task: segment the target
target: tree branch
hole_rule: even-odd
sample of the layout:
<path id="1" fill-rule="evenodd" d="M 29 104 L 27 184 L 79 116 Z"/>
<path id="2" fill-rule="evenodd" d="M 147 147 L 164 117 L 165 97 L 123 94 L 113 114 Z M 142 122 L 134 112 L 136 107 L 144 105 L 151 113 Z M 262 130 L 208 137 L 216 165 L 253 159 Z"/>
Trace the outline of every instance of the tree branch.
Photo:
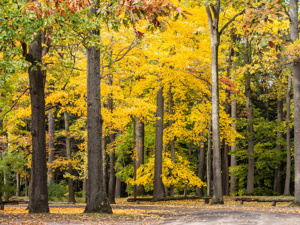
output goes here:
<path id="1" fill-rule="evenodd" d="M 23 95 L 29 90 L 31 89 L 29 88 L 28 88 L 24 91 L 23 92 L 17 99 L 10 108 L 10 109 L 1 115 L 0 117 L 4 117 L 5 115 L 11 111 L 18 102 Z"/>
<path id="2" fill-rule="evenodd" d="M 244 10 L 237 14 L 223 26 L 219 33 L 219 36 L 221 36 L 225 29 L 234 21 L 235 21 L 236 18 L 241 15 L 245 13 L 245 8 Z"/>

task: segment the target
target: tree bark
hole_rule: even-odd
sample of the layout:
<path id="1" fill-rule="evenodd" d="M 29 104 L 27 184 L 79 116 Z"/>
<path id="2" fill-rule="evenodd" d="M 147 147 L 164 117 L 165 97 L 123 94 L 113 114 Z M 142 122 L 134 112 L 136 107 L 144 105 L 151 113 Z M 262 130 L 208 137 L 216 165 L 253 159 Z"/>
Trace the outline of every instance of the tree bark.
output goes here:
<path id="1" fill-rule="evenodd" d="M 200 137 L 201 137 L 199 150 L 198 163 L 198 176 L 202 182 L 203 180 L 204 182 L 205 166 L 205 144 L 202 138 L 203 138 L 203 132 L 200 132 Z M 203 185 L 201 188 L 197 187 L 196 186 L 196 190 L 195 195 L 198 196 L 204 196 Z"/>
<path id="2" fill-rule="evenodd" d="M 19 196 L 20 194 L 20 175 L 18 171 L 16 174 L 16 196 Z"/>
<path id="3" fill-rule="evenodd" d="M 219 24 L 220 1 L 219 0 L 213 5 L 206 5 L 206 10 L 208 17 L 210 33 L 211 41 L 211 54 L 212 88 L 211 92 L 212 98 L 212 120 L 213 142 L 213 180 L 214 178 L 213 187 L 213 193 L 212 204 L 224 204 L 223 198 L 222 187 L 221 163 L 220 140 L 219 117 L 219 86 L 218 63 L 219 36 L 218 28 Z M 211 10 L 215 16 L 212 18 Z"/>
<path id="4" fill-rule="evenodd" d="M 132 115 L 133 131 L 133 151 L 135 152 L 134 156 L 135 155 L 133 162 L 134 170 L 134 181 L 136 181 L 136 174 L 137 176 L 136 169 L 137 171 L 136 166 L 136 154 L 137 156 L 136 147 L 136 121 L 134 117 Z M 137 195 L 137 185 L 134 185 L 133 189 L 133 193 L 135 199 Z"/>
<path id="5" fill-rule="evenodd" d="M 209 123 L 208 140 L 207 138 L 208 142 L 208 146 L 206 159 L 207 161 L 206 165 L 207 167 L 207 196 L 210 197 L 211 195 L 211 172 L 212 168 L 211 153 L 211 119 L 209 119 Z"/>
<path id="6" fill-rule="evenodd" d="M 136 117 L 136 150 L 137 154 L 136 165 L 136 169 L 137 171 L 140 167 L 140 166 L 144 164 L 144 124 L 142 120 L 138 117 Z M 144 187 L 143 185 L 139 185 L 138 187 L 137 185 L 137 194 L 138 196 L 146 194 L 145 193 Z"/>
<path id="7" fill-rule="evenodd" d="M 54 153 L 55 149 L 54 142 L 55 122 L 52 110 L 49 110 L 48 115 L 48 147 L 49 151 L 48 156 L 48 164 L 49 162 L 48 173 L 47 182 L 50 183 L 50 182 L 54 182 L 54 171 L 52 168 L 52 164 L 55 159 L 55 155 Z"/>
<path id="8" fill-rule="evenodd" d="M 295 194 L 294 192 L 295 199 L 295 203 L 300 206 L 300 65 L 299 58 L 293 62 L 293 73 L 294 95 L 294 154 L 295 176 Z M 291 37 L 292 41 L 296 41 L 299 37 L 298 18 L 298 0 L 290 0 L 290 29 Z"/>
<path id="9" fill-rule="evenodd" d="M 110 166 L 109 181 L 108 196 L 110 204 L 116 204 L 115 201 L 115 191 L 116 185 L 115 166 L 115 160 L 116 162 L 115 155 L 115 132 L 113 128 L 112 129 L 113 124 L 110 124 L 110 131 L 109 135 L 110 139 Z M 107 103 L 108 111 L 111 113 L 113 113 L 113 104 L 112 93 L 108 94 L 108 105 Z M 109 86 L 112 86 L 113 82 L 113 79 L 112 74 L 108 74 L 108 82 Z"/>
<path id="10" fill-rule="evenodd" d="M 246 74 L 245 86 L 246 104 L 247 115 L 248 127 L 248 169 L 247 182 L 246 195 L 253 195 L 254 191 L 254 139 L 253 116 L 252 99 L 251 80 L 248 74 Z M 247 37 L 244 37 L 244 60 L 246 64 L 249 64 L 250 62 L 249 45 Z"/>
<path id="11" fill-rule="evenodd" d="M 3 171 L 4 183 L 3 183 L 7 188 L 9 184 L 8 183 L 8 175 L 7 171 Z M 9 201 L 9 194 L 7 190 L 5 190 L 4 193 L 4 201 Z"/>
<path id="12" fill-rule="evenodd" d="M 292 84 L 292 78 L 290 77 L 288 77 L 288 84 L 286 94 L 286 144 L 287 154 L 286 173 L 285 184 L 284 191 L 284 195 L 291 195 L 290 193 L 290 189 L 291 171 L 291 145 L 290 147 L 291 134 L 289 122 L 290 122 L 290 110 L 291 112 L 290 106 L 291 96 L 290 96 Z"/>
<path id="13" fill-rule="evenodd" d="M 104 165 L 102 151 L 103 151 L 101 143 L 102 139 L 102 124 L 101 109 L 100 86 L 100 49 L 96 49 L 95 47 L 87 47 L 87 121 L 88 143 L 88 169 L 87 192 L 87 204 L 84 212 L 87 213 L 112 213 L 112 209 L 109 202 L 106 192 L 104 192 L 103 171 L 103 167 Z M 94 5 L 91 10 L 91 13 L 96 13 L 97 7 Z M 99 31 L 93 31 L 93 35 L 100 35 Z"/>
<path id="14" fill-rule="evenodd" d="M 27 54 L 27 45 L 22 43 L 23 53 L 27 61 L 31 63 L 28 70 L 30 86 L 31 106 L 31 112 L 32 110 L 31 118 L 32 126 L 31 130 L 32 138 L 32 154 L 31 173 L 30 188 L 29 213 L 48 213 L 49 211 L 48 201 L 47 178 L 46 149 L 46 138 L 45 131 L 46 131 L 45 114 L 44 80 L 45 78 L 41 67 L 42 63 L 42 32 L 39 32 L 34 41 L 29 47 L 29 51 Z"/>
<path id="15" fill-rule="evenodd" d="M 65 125 L 66 137 L 66 151 L 67 159 L 70 161 L 72 160 L 71 151 L 71 147 L 69 133 L 69 115 L 67 111 L 65 111 L 64 114 Z M 74 203 L 76 202 L 75 198 L 74 187 L 74 182 L 72 178 L 70 176 L 68 179 L 69 192 L 68 201 L 70 203 Z M 70 163 L 69 161 L 68 168 L 68 173 L 71 175 L 73 175 L 73 171 L 71 161 Z"/>
<path id="16" fill-rule="evenodd" d="M 231 102 L 231 116 L 233 121 L 232 126 L 233 129 L 236 130 L 236 126 L 237 112 L 237 106 L 236 101 L 234 98 Z M 236 142 L 236 138 L 232 146 L 231 147 L 231 167 L 236 167 L 237 165 L 237 159 L 235 154 L 234 153 L 236 150 L 237 145 Z M 236 193 L 237 189 L 238 186 L 236 177 L 233 175 L 231 175 L 230 181 L 231 179 L 230 193 L 232 194 Z"/>
<path id="17" fill-rule="evenodd" d="M 282 167 L 281 163 L 280 156 L 282 150 L 282 146 L 280 143 L 280 142 L 282 138 L 282 131 L 281 133 L 278 129 L 277 134 L 276 146 L 277 154 L 277 159 L 275 172 L 274 187 L 274 191 L 278 193 L 278 194 L 282 194 L 283 193 L 282 188 L 282 178 L 280 173 L 281 173 Z M 278 126 L 280 126 L 280 125 L 283 120 L 283 100 L 280 98 L 278 98 L 277 101 L 277 118 Z"/>
<path id="18" fill-rule="evenodd" d="M 174 114 L 174 103 L 172 91 L 171 89 L 172 89 L 170 85 L 169 92 L 169 110 L 170 116 L 171 118 L 169 124 L 170 122 L 170 127 L 172 128 L 174 121 L 172 117 Z M 174 164 L 175 162 L 175 139 L 173 138 L 170 142 L 171 160 Z M 175 191 L 174 185 L 170 185 L 170 197 L 174 197 L 174 189 Z M 173 176 L 171 171 L 170 175 L 171 177 Z"/>
<path id="19" fill-rule="evenodd" d="M 165 193 L 164 186 L 162 182 L 162 176 L 161 178 L 162 172 L 162 161 L 163 141 L 163 125 L 164 107 L 163 88 L 159 86 L 159 90 L 157 92 L 157 111 L 156 118 L 157 116 L 156 123 L 156 129 L 155 150 L 155 157 L 154 178 L 154 185 L 153 198 L 158 198 L 165 197 Z M 162 85 L 160 81 L 158 85 Z"/>
<path id="20" fill-rule="evenodd" d="M 116 177 L 116 185 L 115 194 L 115 198 L 120 198 L 121 196 L 121 181 L 119 177 Z M 117 169 L 117 173 L 119 173 L 121 171 L 118 167 Z"/>

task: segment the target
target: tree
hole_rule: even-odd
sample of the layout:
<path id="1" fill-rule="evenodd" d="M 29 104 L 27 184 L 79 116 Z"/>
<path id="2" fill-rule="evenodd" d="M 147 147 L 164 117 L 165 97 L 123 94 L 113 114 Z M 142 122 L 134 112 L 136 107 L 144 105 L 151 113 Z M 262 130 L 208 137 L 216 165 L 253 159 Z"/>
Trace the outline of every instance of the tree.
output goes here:
<path id="1" fill-rule="evenodd" d="M 295 193 L 294 195 L 296 204 L 300 205 L 300 63 L 298 60 L 294 60 L 296 61 L 293 61 L 293 68 L 294 100 L 294 144 L 295 164 Z M 290 0 L 290 32 L 292 41 L 294 42 L 299 38 L 298 19 L 298 0 Z"/>
<path id="2" fill-rule="evenodd" d="M 163 89 L 161 79 L 158 85 L 159 85 L 157 93 L 157 102 L 156 127 L 155 148 L 155 157 L 154 178 L 154 185 L 153 198 L 156 198 L 165 197 L 165 191 L 164 186 L 162 180 L 162 165 L 163 137 L 163 133 L 164 125 L 163 127 L 164 119 L 163 121 L 164 115 L 164 104 Z"/>

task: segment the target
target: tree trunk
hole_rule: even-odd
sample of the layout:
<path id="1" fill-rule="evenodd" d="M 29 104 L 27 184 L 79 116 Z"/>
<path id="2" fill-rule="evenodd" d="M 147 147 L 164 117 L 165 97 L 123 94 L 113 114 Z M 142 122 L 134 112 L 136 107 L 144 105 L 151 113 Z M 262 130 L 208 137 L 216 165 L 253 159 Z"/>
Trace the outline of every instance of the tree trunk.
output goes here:
<path id="1" fill-rule="evenodd" d="M 231 116 L 233 121 L 232 126 L 233 129 L 236 130 L 236 126 L 237 112 L 237 106 L 236 101 L 234 98 L 231 102 Z M 237 165 L 237 159 L 235 154 L 234 156 L 234 153 L 236 150 L 237 145 L 236 142 L 236 138 L 232 146 L 231 147 L 231 167 L 236 167 Z M 230 193 L 232 194 L 236 193 L 237 189 L 238 186 L 236 177 L 233 175 L 231 175 L 230 180 L 231 180 Z"/>
<path id="2" fill-rule="evenodd" d="M 95 47 L 87 47 L 87 121 L 88 143 L 88 169 L 87 192 L 87 203 L 84 213 L 91 213 L 95 212 L 100 213 L 112 213 L 112 209 L 109 202 L 106 192 L 104 192 L 103 171 L 103 166 L 104 166 L 101 141 L 102 141 L 102 125 L 101 108 L 100 85 L 100 49 L 96 49 Z M 97 7 L 94 5 L 91 10 L 91 13 L 96 13 Z M 100 35 L 99 31 L 93 31 L 93 35 Z"/>
<path id="3" fill-rule="evenodd" d="M 48 137 L 49 135 L 48 144 L 48 151 L 49 149 L 48 158 L 48 164 L 49 162 L 48 173 L 47 182 L 50 183 L 50 182 L 54 182 L 54 171 L 52 168 L 52 164 L 55 159 L 55 155 L 54 153 L 55 149 L 54 142 L 55 122 L 52 110 L 49 110 L 48 115 Z"/>
<path id="4" fill-rule="evenodd" d="M 300 205 L 300 64 L 299 60 L 293 62 L 293 73 L 294 95 L 294 154 L 295 176 L 295 192 L 294 196 L 296 205 Z M 298 20 L 298 0 L 290 0 L 290 29 L 291 37 L 292 41 L 296 41 L 299 37 Z"/>
<path id="5" fill-rule="evenodd" d="M 198 177 L 202 180 L 200 181 L 204 181 L 205 167 L 205 144 L 202 138 L 203 138 L 203 132 L 200 132 L 200 137 L 201 137 L 199 150 L 198 163 Z M 203 185 L 201 188 L 197 187 L 196 190 L 195 195 L 198 196 L 204 196 L 203 187 Z"/>
<path id="6" fill-rule="evenodd" d="M 211 119 L 209 119 L 209 123 L 208 140 L 207 138 L 208 142 L 208 146 L 206 159 L 207 161 L 206 165 L 207 167 L 207 196 L 210 197 L 211 195 L 211 171 L 212 167 L 211 154 Z"/>
<path id="7" fill-rule="evenodd" d="M 288 77 L 288 85 L 286 93 L 286 144 L 287 154 L 286 173 L 285 184 L 284 191 L 284 195 L 291 195 L 290 193 L 290 189 L 291 171 L 291 152 L 290 140 L 291 138 L 289 121 L 290 123 L 290 102 L 291 98 L 290 95 L 292 84 L 292 78 L 290 77 Z"/>
<path id="8" fill-rule="evenodd" d="M 222 182 L 223 186 L 222 192 L 223 190 L 223 195 L 229 196 L 229 168 L 228 151 L 229 147 L 227 143 L 226 144 L 226 139 L 223 139 L 223 143 L 222 166 Z"/>
<path id="9" fill-rule="evenodd" d="M 66 137 L 66 151 L 67 159 L 70 161 L 72 160 L 71 151 L 71 147 L 69 133 L 69 115 L 67 111 L 65 111 L 64 114 L 65 125 Z M 68 201 L 70 203 L 74 203 L 76 202 L 75 198 L 74 187 L 74 182 L 72 178 L 70 176 L 68 179 L 69 192 Z M 71 161 L 70 163 L 69 161 L 68 168 L 68 172 L 70 175 L 74 175 L 73 174 L 72 170 L 73 172 Z"/>
<path id="10" fill-rule="evenodd" d="M 155 157 L 154 178 L 154 185 L 153 198 L 158 198 L 165 197 L 165 193 L 164 186 L 162 182 L 162 176 L 161 178 L 162 172 L 162 161 L 163 141 L 163 125 L 164 105 L 163 90 L 161 86 L 157 92 L 157 111 L 156 118 L 157 116 L 156 123 L 156 129 L 155 150 Z M 159 85 L 162 85 L 160 80 Z"/>
<path id="11" fill-rule="evenodd" d="M 110 166 L 109 181 L 108 196 L 110 204 L 116 204 L 115 201 L 115 191 L 116 185 L 115 166 L 115 132 L 113 128 L 112 129 L 113 124 L 110 124 L 110 130 L 109 134 L 110 140 Z M 108 111 L 111 113 L 113 113 L 113 103 L 112 94 L 108 94 Z M 112 74 L 108 74 L 108 82 L 109 86 L 112 86 L 113 82 L 113 79 Z"/>
<path id="12" fill-rule="evenodd" d="M 27 45 L 22 43 L 23 50 L 23 54 L 28 62 L 32 63 L 28 69 L 30 86 L 31 106 L 31 112 L 32 110 L 31 118 L 32 126 L 31 130 L 32 138 L 32 155 L 31 170 L 30 193 L 29 213 L 48 213 L 49 211 L 48 201 L 47 178 L 46 149 L 46 138 L 45 131 L 46 131 L 45 114 L 44 80 L 45 78 L 41 67 L 42 63 L 42 32 L 39 32 L 36 37 L 34 42 L 29 47 L 29 51 L 27 54 Z"/>
<path id="13" fill-rule="evenodd" d="M 210 5 L 210 6 L 206 5 L 206 10 L 208 17 L 210 33 L 211 41 L 211 58 L 212 88 L 211 92 L 212 98 L 212 120 L 213 142 L 213 193 L 212 204 L 223 204 L 222 182 L 221 167 L 220 137 L 219 120 L 219 87 L 218 64 L 218 60 L 219 38 L 219 34 L 218 27 L 219 23 L 220 1 L 217 1 L 214 6 Z M 213 7 L 212 11 L 214 11 L 214 17 L 212 18 L 210 7 Z"/>
<path id="14" fill-rule="evenodd" d="M 190 162 L 192 149 L 193 147 L 193 142 L 191 142 L 190 145 L 188 155 L 188 162 Z M 187 191 L 188 184 L 185 184 L 184 192 L 184 196 L 187 196 L 187 193 L 188 189 Z"/>
<path id="15" fill-rule="evenodd" d="M 171 90 L 171 86 L 170 85 L 169 92 L 169 102 L 170 118 L 171 116 L 170 123 L 170 127 L 172 128 L 174 121 L 172 117 L 174 114 L 174 104 L 173 95 Z M 173 138 L 170 142 L 171 159 L 172 162 L 175 163 L 175 139 Z M 170 197 L 174 197 L 174 189 L 175 191 L 174 185 L 170 185 Z M 170 176 L 173 177 L 172 172 L 171 170 Z"/>
<path id="16" fill-rule="evenodd" d="M 136 169 L 137 171 L 136 164 L 136 154 L 137 156 L 136 147 L 136 121 L 134 117 L 132 115 L 133 131 L 133 151 L 135 152 L 135 156 L 133 160 L 134 172 L 134 181 L 136 181 L 136 174 L 137 176 Z M 137 195 L 137 185 L 134 185 L 133 189 L 133 193 L 135 199 Z"/>
<path id="17" fill-rule="evenodd" d="M 274 191 L 278 193 L 278 194 L 282 194 L 282 178 L 280 174 L 281 172 L 282 167 L 281 163 L 280 156 L 282 150 L 282 146 L 280 143 L 280 142 L 282 138 L 282 131 L 281 133 L 278 129 L 277 134 L 276 146 L 277 154 L 277 159 L 275 172 L 274 187 Z M 278 98 L 277 101 L 277 118 L 278 126 L 280 126 L 282 121 L 283 121 L 283 100 Z"/>
<path id="18" fill-rule="evenodd" d="M 116 177 L 116 185 L 115 194 L 115 198 L 120 198 L 121 196 L 121 181 L 119 177 Z M 117 169 L 117 173 L 119 173 L 121 171 L 118 167 Z"/>
<path id="19" fill-rule="evenodd" d="M 252 99 L 251 80 L 248 74 L 246 76 L 245 85 L 246 105 L 247 114 L 248 128 L 248 171 L 247 182 L 246 195 L 253 195 L 254 191 L 254 139 L 253 116 Z M 249 64 L 250 62 L 249 45 L 247 37 L 244 37 L 244 60 L 246 64 Z"/>
<path id="20" fill-rule="evenodd" d="M 20 194 L 20 175 L 18 171 L 16 174 L 16 196 L 19 196 Z"/>
<path id="21" fill-rule="evenodd" d="M 144 124 L 140 118 L 138 117 L 136 117 L 136 150 L 137 154 L 136 165 L 136 169 L 137 171 L 140 167 L 140 166 L 144 164 Z M 146 194 L 145 193 L 144 187 L 143 185 L 139 185 L 138 187 L 137 185 L 137 194 L 138 196 Z"/>
<path id="22" fill-rule="evenodd" d="M 102 149 L 103 165 L 103 182 L 104 192 L 108 194 L 107 187 L 107 182 L 108 174 L 106 158 L 107 157 L 106 154 L 106 140 L 104 135 L 103 134 L 101 138 L 102 140 L 101 145 Z"/>
<path id="23" fill-rule="evenodd" d="M 9 184 L 8 183 L 8 173 L 5 171 L 3 171 L 4 175 L 3 173 L 4 180 L 4 184 L 6 187 L 7 188 Z M 9 201 L 9 194 L 7 190 L 5 190 L 4 193 L 4 201 Z"/>

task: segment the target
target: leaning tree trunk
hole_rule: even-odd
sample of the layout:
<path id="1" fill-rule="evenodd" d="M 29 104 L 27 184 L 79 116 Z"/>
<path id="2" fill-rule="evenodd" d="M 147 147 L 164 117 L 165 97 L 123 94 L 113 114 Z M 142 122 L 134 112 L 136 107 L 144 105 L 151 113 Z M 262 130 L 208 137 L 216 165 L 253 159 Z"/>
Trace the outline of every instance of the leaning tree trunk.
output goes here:
<path id="1" fill-rule="evenodd" d="M 252 101 L 251 94 L 252 96 L 251 84 L 251 80 L 249 76 L 249 74 L 246 75 L 245 85 L 246 105 L 247 114 L 248 128 L 248 168 L 247 183 L 246 194 L 249 195 L 253 195 L 254 191 L 254 137 L 253 118 L 253 114 Z M 249 45 L 247 37 L 244 37 L 244 60 L 246 64 L 249 64 L 250 62 Z"/>
<path id="2" fill-rule="evenodd" d="M 102 137 L 102 125 L 101 108 L 100 85 L 100 49 L 96 49 L 96 47 L 87 47 L 87 118 L 88 148 L 88 168 L 87 191 L 87 203 L 84 213 L 91 213 L 95 212 L 100 213 L 112 213 L 112 209 L 109 202 L 107 195 L 104 191 L 103 178 L 103 167 L 104 165 L 102 152 L 103 150 L 101 145 Z M 91 10 L 91 13 L 96 13 L 97 7 L 94 5 Z M 100 32 L 94 30 L 92 35 L 100 35 Z"/>
<path id="3" fill-rule="evenodd" d="M 64 114 L 65 125 L 66 137 L 66 151 L 67 159 L 70 161 L 72 160 L 71 151 L 71 147 L 69 133 L 69 115 L 67 111 L 65 111 Z M 72 178 L 70 176 L 68 179 L 69 192 L 68 201 L 69 203 L 73 203 L 77 202 L 75 200 L 74 186 L 74 182 Z M 70 162 L 68 164 L 68 172 L 71 176 L 73 174 L 72 163 Z"/>
<path id="4" fill-rule="evenodd" d="M 155 157 L 154 178 L 154 185 L 153 198 L 158 198 L 165 197 L 165 193 L 164 186 L 162 182 L 162 176 L 161 178 L 162 172 L 162 162 L 163 142 L 163 124 L 164 108 L 164 104 L 163 91 L 162 87 L 159 87 L 159 89 L 157 92 L 157 111 L 156 118 L 157 116 L 156 123 L 156 128 L 155 149 Z M 159 85 L 162 85 L 161 81 L 160 83 L 159 81 Z"/>
<path id="5" fill-rule="evenodd" d="M 218 63 L 219 36 L 218 27 L 219 23 L 220 1 L 217 1 L 215 6 L 210 5 L 206 5 L 206 10 L 208 17 L 210 33 L 211 41 L 211 64 L 212 88 L 211 92 L 212 98 L 212 120 L 213 142 L 213 193 L 212 204 L 223 204 L 222 182 L 221 167 L 220 137 L 219 112 L 219 86 Z M 214 17 L 212 17 L 211 11 L 210 7 L 213 7 L 212 11 L 214 11 Z"/>
<path id="6" fill-rule="evenodd" d="M 29 213 L 48 213 L 49 211 L 48 201 L 47 178 L 46 149 L 46 137 L 45 133 L 46 129 L 45 116 L 45 107 L 44 84 L 44 74 L 42 70 L 42 32 L 39 32 L 34 41 L 29 47 L 29 52 L 27 52 L 27 46 L 24 42 L 22 45 L 23 49 L 23 54 L 28 62 L 32 63 L 28 69 L 30 86 L 31 106 L 31 112 L 32 110 L 31 118 L 32 126 L 31 130 L 32 138 L 32 154 L 31 171 L 30 190 Z"/>
<path id="7" fill-rule="evenodd" d="M 290 139 L 291 141 L 290 127 L 289 122 L 290 124 L 290 102 L 291 98 L 290 95 L 292 84 L 292 78 L 290 77 L 288 77 L 288 84 L 286 94 L 286 144 L 287 154 L 286 173 L 285 184 L 284 191 L 284 195 L 290 195 L 290 189 L 291 171 L 291 152 Z"/>
<path id="8" fill-rule="evenodd" d="M 280 144 L 282 137 L 282 131 L 281 133 L 279 129 L 280 129 L 281 123 L 283 120 L 283 99 L 278 97 L 277 102 L 277 117 L 278 127 L 276 144 L 277 156 L 276 167 L 275 172 L 274 187 L 274 191 L 278 193 L 278 194 L 282 194 L 282 178 L 280 173 L 281 173 L 282 166 L 281 163 L 280 156 L 282 149 L 282 145 Z"/>
<path id="9" fill-rule="evenodd" d="M 295 192 L 294 196 L 296 205 L 300 205 L 300 63 L 299 59 L 293 62 L 293 73 L 294 95 L 294 154 L 295 176 Z M 290 29 L 291 37 L 292 41 L 296 41 L 299 37 L 298 18 L 298 0 L 290 0 Z"/>
<path id="10" fill-rule="evenodd" d="M 55 123 L 53 114 L 52 110 L 49 110 L 48 115 L 48 151 L 48 164 L 49 162 L 48 173 L 47 182 L 50 183 L 50 182 L 54 182 L 54 171 L 52 168 L 52 163 L 55 159 L 54 149 L 55 151 L 54 143 L 54 139 Z"/>
<path id="11" fill-rule="evenodd" d="M 200 139 L 201 137 L 199 150 L 198 163 L 198 176 L 202 182 L 203 180 L 204 182 L 205 166 L 205 144 L 203 140 L 203 132 L 200 132 Z M 198 196 L 204 196 L 203 187 L 203 185 L 201 188 L 197 187 L 196 190 L 195 195 Z"/>
<path id="12" fill-rule="evenodd" d="M 137 155 L 136 162 L 136 170 L 138 170 L 144 163 L 144 122 L 138 117 L 136 117 L 136 151 Z M 137 195 L 144 195 L 145 193 L 144 187 L 143 185 L 139 185 L 135 188 L 137 188 Z"/>

